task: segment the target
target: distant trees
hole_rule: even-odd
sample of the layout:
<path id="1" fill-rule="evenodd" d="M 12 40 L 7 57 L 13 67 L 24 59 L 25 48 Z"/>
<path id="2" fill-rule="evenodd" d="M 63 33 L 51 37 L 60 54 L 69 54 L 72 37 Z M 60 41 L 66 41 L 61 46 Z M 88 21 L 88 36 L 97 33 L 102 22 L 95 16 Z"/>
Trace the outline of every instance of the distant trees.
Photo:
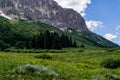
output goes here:
<path id="1" fill-rule="evenodd" d="M 41 34 L 35 35 L 34 35 L 30 43 L 31 48 L 40 49 L 40 48 L 43 49 L 59 49 L 69 47 L 77 47 L 77 46 L 76 42 L 71 39 L 71 37 L 67 37 L 69 36 L 62 34 L 60 37 L 59 34 L 55 32 L 51 32 L 51 34 L 48 30 L 44 32 L 39 33 Z"/>

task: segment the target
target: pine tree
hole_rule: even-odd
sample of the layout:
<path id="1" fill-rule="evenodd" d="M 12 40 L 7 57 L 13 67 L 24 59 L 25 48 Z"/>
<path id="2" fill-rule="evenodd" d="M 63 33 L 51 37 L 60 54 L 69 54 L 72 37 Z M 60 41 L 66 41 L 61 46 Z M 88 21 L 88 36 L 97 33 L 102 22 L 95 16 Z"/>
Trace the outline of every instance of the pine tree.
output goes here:
<path id="1" fill-rule="evenodd" d="M 39 48 L 43 49 L 44 47 L 44 34 L 41 32 L 39 36 L 39 44 L 38 42 Z"/>
<path id="2" fill-rule="evenodd" d="M 38 36 L 34 35 L 31 42 L 31 48 L 36 48 L 37 44 L 37 37 Z"/>
<path id="3" fill-rule="evenodd" d="M 75 41 L 73 43 L 73 47 L 77 47 L 77 45 Z"/>
<path id="4" fill-rule="evenodd" d="M 47 30 L 44 35 L 44 49 L 50 49 L 50 32 Z"/>
<path id="5" fill-rule="evenodd" d="M 55 31 L 53 40 L 52 44 L 52 48 L 55 49 L 61 49 L 62 47 L 59 35 L 58 35 Z"/>
<path id="6" fill-rule="evenodd" d="M 69 47 L 72 47 L 73 41 L 72 43 L 72 39 L 73 38 L 69 37 Z"/>
<path id="7" fill-rule="evenodd" d="M 64 34 L 62 34 L 60 39 L 61 41 L 61 43 L 62 47 L 66 47 L 66 42 L 67 44 L 66 39 L 66 38 Z"/>
<path id="8" fill-rule="evenodd" d="M 65 42 L 65 47 L 69 47 L 69 38 L 70 37 L 66 36 L 65 40 L 66 44 Z"/>
<path id="9" fill-rule="evenodd" d="M 83 48 L 86 46 L 83 44 L 82 43 L 80 47 Z"/>

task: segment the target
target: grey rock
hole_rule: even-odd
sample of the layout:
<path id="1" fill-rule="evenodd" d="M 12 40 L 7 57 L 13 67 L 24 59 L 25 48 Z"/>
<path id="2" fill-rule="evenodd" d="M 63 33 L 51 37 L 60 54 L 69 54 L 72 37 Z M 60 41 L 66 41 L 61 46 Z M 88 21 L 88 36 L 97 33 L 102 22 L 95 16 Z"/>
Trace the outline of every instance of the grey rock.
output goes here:
<path id="1" fill-rule="evenodd" d="M 63 8 L 57 4 L 54 0 L 0 0 L 0 10 L 4 12 L 5 14 L 13 19 L 18 19 L 16 18 L 21 19 L 30 20 L 41 21 L 41 22 L 49 24 L 59 28 L 63 28 L 65 27 L 80 31 L 88 31 L 88 28 L 87 28 L 84 20 L 81 15 L 72 9 L 69 9 Z"/>

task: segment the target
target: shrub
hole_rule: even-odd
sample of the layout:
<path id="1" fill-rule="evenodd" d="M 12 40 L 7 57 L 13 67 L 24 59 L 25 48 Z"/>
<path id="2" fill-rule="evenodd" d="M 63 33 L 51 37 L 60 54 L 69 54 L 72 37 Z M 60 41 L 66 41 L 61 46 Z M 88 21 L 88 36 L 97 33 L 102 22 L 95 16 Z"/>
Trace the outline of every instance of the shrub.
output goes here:
<path id="1" fill-rule="evenodd" d="M 26 43 L 23 41 L 18 41 L 15 45 L 16 48 L 20 49 L 24 49 L 26 47 Z"/>
<path id="2" fill-rule="evenodd" d="M 14 74 L 27 75 L 36 76 L 40 77 L 44 80 L 51 80 L 55 79 L 58 75 L 55 71 L 48 67 L 35 65 L 27 64 L 28 65 L 20 66 L 12 70 L 13 75 Z"/>
<path id="3" fill-rule="evenodd" d="M 35 58 L 42 59 L 46 59 L 51 60 L 52 58 L 53 57 L 47 54 L 42 54 L 44 55 L 36 55 Z"/>
<path id="4" fill-rule="evenodd" d="M 82 43 L 80 47 L 82 48 L 84 48 L 87 47 L 83 44 Z"/>
<path id="5" fill-rule="evenodd" d="M 82 49 L 81 49 L 79 50 L 77 51 L 79 52 L 86 52 Z"/>
<path id="6" fill-rule="evenodd" d="M 5 49 L 9 47 L 9 45 L 7 45 L 4 41 L 0 40 L 0 51 Z"/>
<path id="7" fill-rule="evenodd" d="M 114 48 L 109 48 L 108 47 L 107 52 L 114 52 L 118 49 Z"/>
<path id="8" fill-rule="evenodd" d="M 107 59 L 103 61 L 102 61 L 100 65 L 103 67 L 108 68 L 115 69 L 119 67 L 120 67 L 120 59 Z"/>
<path id="9" fill-rule="evenodd" d="M 106 74 L 105 77 L 110 80 L 120 80 L 120 76 L 119 76 L 115 74 Z"/>

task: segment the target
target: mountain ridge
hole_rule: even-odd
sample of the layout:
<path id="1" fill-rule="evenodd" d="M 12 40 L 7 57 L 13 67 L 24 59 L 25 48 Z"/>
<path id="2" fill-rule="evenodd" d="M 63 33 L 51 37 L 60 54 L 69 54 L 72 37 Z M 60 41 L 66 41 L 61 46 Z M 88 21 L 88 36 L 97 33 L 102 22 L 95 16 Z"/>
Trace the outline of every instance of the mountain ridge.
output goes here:
<path id="1" fill-rule="evenodd" d="M 118 45 L 110 41 L 109 41 L 98 35 L 89 31 L 85 32 L 86 31 L 78 32 L 74 30 L 73 29 L 71 33 L 69 30 L 67 30 L 63 31 L 53 26 L 43 23 L 34 21 L 18 20 L 11 20 L 1 17 L 0 18 L 0 45 L 4 43 L 5 45 L 9 45 L 6 47 L 15 47 L 17 43 L 21 42 L 25 42 L 27 45 L 28 46 L 30 42 L 31 41 L 33 36 L 40 33 L 41 32 L 45 32 L 43 31 L 49 30 L 50 32 L 54 32 L 52 31 L 59 33 L 59 35 L 60 35 L 64 34 L 70 36 L 75 42 L 76 40 L 77 45 L 80 47 L 82 44 L 86 46 L 87 47 L 99 47 L 108 48 L 115 47 L 119 47 Z"/>
<path id="2" fill-rule="evenodd" d="M 52 25 L 59 28 L 67 27 L 70 28 L 77 30 L 86 31 L 88 31 L 88 28 L 87 28 L 84 20 L 81 15 L 72 9 L 63 8 L 57 4 L 58 3 L 53 0 L 21 0 L 23 1 L 19 0 L 0 0 L 0 7 L 1 11 L 2 11 L 7 15 L 13 19 L 17 18 L 19 19 L 23 19 L 39 21 L 45 23 Z"/>
<path id="3" fill-rule="evenodd" d="M 11 18 L 11 20 L 5 21 L 9 23 L 13 23 L 11 28 L 15 31 L 15 36 L 17 32 L 16 30 L 18 30 L 18 34 L 22 37 L 27 36 L 29 35 L 30 39 L 32 37 L 34 33 L 38 33 L 40 31 L 44 31 L 44 28 L 46 31 L 46 29 L 54 31 L 54 30 L 60 33 L 60 34 L 63 33 L 70 35 L 79 45 L 81 44 L 90 45 L 88 46 L 105 47 L 118 47 L 118 45 L 90 31 L 88 29 L 86 26 L 85 21 L 81 16 L 81 15 L 72 9 L 69 9 L 63 8 L 56 3 L 55 1 L 51 0 L 15 0 L 0 0 L 0 7 L 1 13 L 2 13 L 6 16 Z M 3 28 L 7 26 L 11 27 L 6 22 L 4 25 L 2 21 L 0 25 L 3 27 Z M 24 34 L 21 35 L 21 33 L 23 32 L 19 31 L 19 29 L 23 31 Z M 46 25 L 41 24 L 41 22 L 45 24 Z M 1 19 L 1 21 L 3 20 L 4 22 L 4 19 Z M 30 34 L 28 30 L 32 31 L 30 32 Z M 2 33 L 1 33 L 1 34 L 5 35 Z M 30 13 L 33 12 L 35 13 Z M 2 26 L 5 25 L 4 27 Z M 52 28 L 55 27 L 57 28 Z M 61 30 L 56 30 L 59 29 Z M 25 37 L 24 39 L 26 39 Z M 28 32 L 25 32 L 26 31 Z"/>

